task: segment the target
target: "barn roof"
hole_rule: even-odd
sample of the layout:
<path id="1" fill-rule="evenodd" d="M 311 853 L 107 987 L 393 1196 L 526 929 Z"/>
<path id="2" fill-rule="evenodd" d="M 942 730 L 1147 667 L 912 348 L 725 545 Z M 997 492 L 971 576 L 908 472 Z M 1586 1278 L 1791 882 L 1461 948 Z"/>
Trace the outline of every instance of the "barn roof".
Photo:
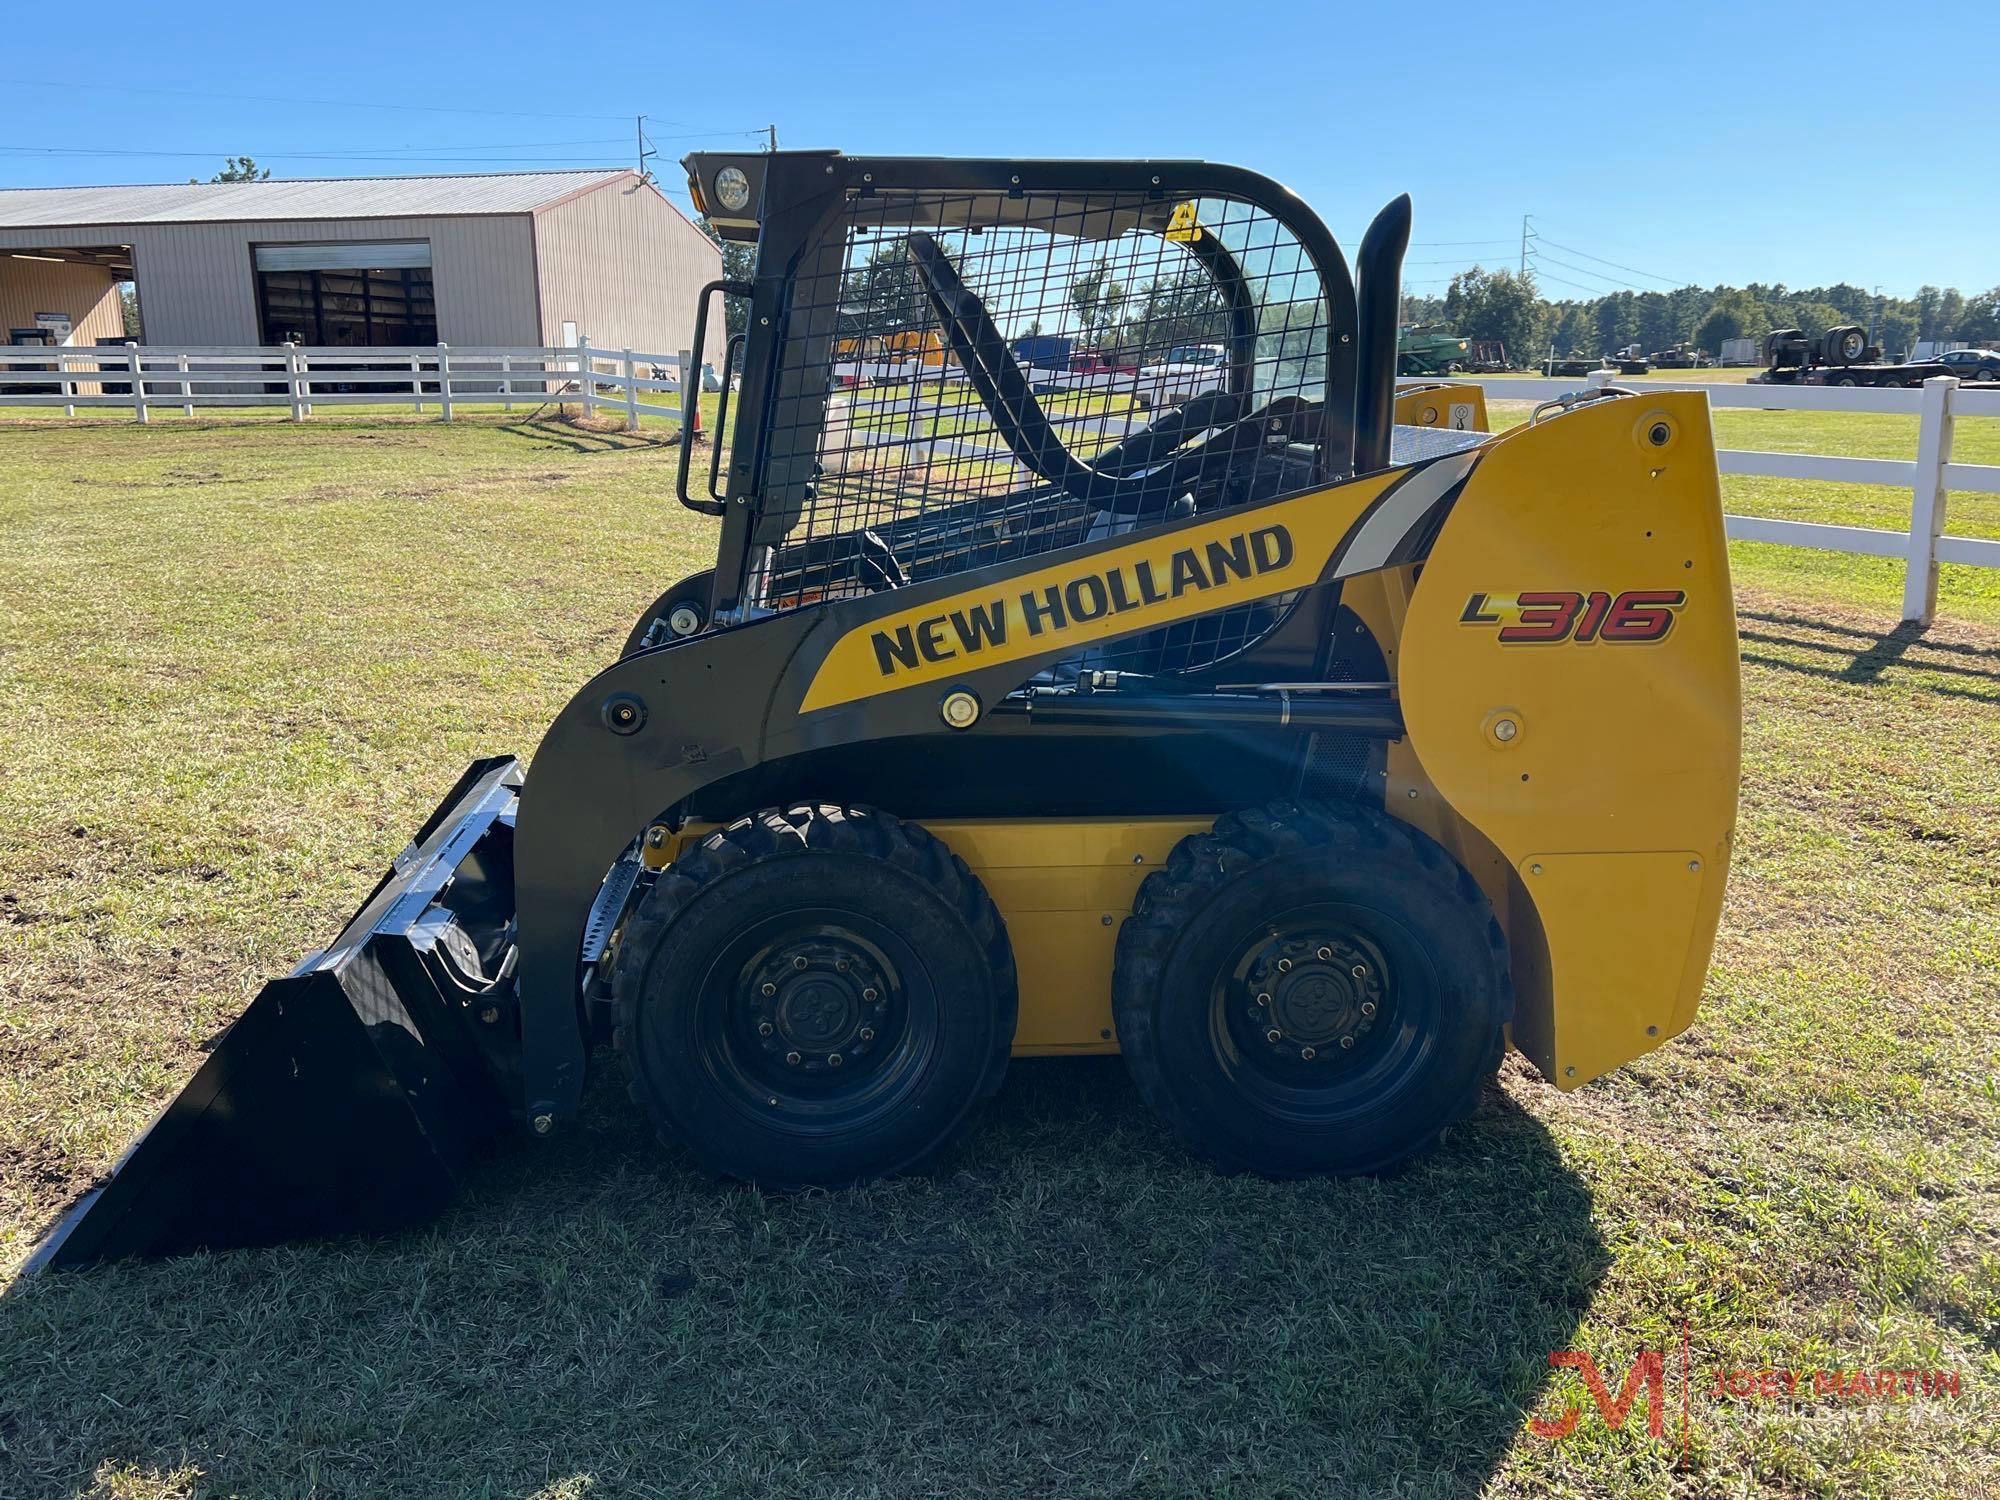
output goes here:
<path id="1" fill-rule="evenodd" d="M 253 220 L 309 220 L 524 213 L 619 178 L 637 176 L 629 169 L 593 169 L 495 174 L 259 181 L 242 183 L 0 189 L 0 229 L 44 226 L 208 223 Z"/>

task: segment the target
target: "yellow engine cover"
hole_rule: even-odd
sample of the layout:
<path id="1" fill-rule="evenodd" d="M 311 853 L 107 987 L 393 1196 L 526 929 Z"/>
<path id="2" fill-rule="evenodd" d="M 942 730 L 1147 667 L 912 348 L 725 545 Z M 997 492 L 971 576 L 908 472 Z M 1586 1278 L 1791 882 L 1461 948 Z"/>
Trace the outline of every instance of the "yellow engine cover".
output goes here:
<path id="1" fill-rule="evenodd" d="M 1741 717 L 1737 639 L 1717 474 L 1704 394 L 1664 391 L 1644 398 L 1602 400 L 1492 441 L 1417 574 L 1398 641 L 1398 679 L 1410 750 L 1421 769 L 1388 803 L 1401 816 L 1427 780 L 1451 817 L 1477 831 L 1511 870 L 1509 931 L 1518 995 L 1513 1041 L 1557 1084 L 1571 1088 L 1654 1047 L 1694 1019 L 1723 897 L 1737 800 Z"/>

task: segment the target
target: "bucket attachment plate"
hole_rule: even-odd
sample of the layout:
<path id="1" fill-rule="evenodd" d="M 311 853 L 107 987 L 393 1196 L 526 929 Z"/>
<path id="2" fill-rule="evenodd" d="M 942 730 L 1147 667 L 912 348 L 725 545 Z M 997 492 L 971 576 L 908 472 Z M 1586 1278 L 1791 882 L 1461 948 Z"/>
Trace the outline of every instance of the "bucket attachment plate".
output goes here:
<path id="1" fill-rule="evenodd" d="M 518 1031 L 513 989 L 513 818 L 522 771 L 514 759 L 476 761 L 329 948 L 265 987 L 218 1041 L 194 1078 L 127 1150 L 105 1182 L 75 1205 L 37 1248 L 27 1270 L 58 1269 L 129 1256 L 155 1256 L 407 1226 L 435 1215 L 456 1197 L 477 1147 L 506 1121 Z"/>

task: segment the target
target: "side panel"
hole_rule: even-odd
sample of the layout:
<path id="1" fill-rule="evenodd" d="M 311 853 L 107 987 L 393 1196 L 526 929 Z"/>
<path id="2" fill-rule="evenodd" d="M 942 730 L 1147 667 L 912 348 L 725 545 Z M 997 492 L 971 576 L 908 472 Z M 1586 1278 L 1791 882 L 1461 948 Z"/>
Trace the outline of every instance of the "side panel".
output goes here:
<path id="1" fill-rule="evenodd" d="M 1020 1011 L 1013 1053 L 1017 1056 L 1117 1053 L 1111 1006 L 1111 980 L 1117 935 L 1146 876 L 1161 867 L 1180 838 L 1209 829 L 1214 820 L 1204 816 L 1105 821 L 1061 819 L 927 821 L 924 825 L 963 859 L 992 897 L 1006 924 L 1018 971 Z M 712 830 L 714 825 L 689 825 L 648 857 L 648 864 L 661 868 Z"/>
<path id="2" fill-rule="evenodd" d="M 1527 956 L 1513 1039 L 1553 1082 L 1571 1088 L 1654 1047 L 1693 1020 L 1723 897 L 1737 796 L 1741 716 L 1735 624 L 1716 468 L 1705 397 L 1696 391 L 1593 403 L 1492 443 L 1443 528 L 1409 598 L 1397 663 L 1410 752 L 1443 801 L 1497 850 L 1540 921 L 1538 935 L 1513 920 L 1511 937 Z"/>

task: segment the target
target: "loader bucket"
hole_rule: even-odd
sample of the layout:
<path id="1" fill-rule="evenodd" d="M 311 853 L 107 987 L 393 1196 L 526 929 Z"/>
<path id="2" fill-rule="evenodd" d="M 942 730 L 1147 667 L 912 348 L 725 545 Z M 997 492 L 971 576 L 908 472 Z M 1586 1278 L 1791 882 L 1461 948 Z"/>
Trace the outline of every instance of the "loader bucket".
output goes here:
<path id="1" fill-rule="evenodd" d="M 332 944 L 285 977 L 269 982 L 220 1038 L 191 1082 L 128 1148 L 104 1183 L 77 1203 L 35 1250 L 28 1271 L 406 1226 L 436 1214 L 456 1196 L 477 1147 L 507 1119 L 504 1086 L 517 1045 L 512 991 L 513 815 L 522 772 L 504 756 L 473 764 Z"/>

